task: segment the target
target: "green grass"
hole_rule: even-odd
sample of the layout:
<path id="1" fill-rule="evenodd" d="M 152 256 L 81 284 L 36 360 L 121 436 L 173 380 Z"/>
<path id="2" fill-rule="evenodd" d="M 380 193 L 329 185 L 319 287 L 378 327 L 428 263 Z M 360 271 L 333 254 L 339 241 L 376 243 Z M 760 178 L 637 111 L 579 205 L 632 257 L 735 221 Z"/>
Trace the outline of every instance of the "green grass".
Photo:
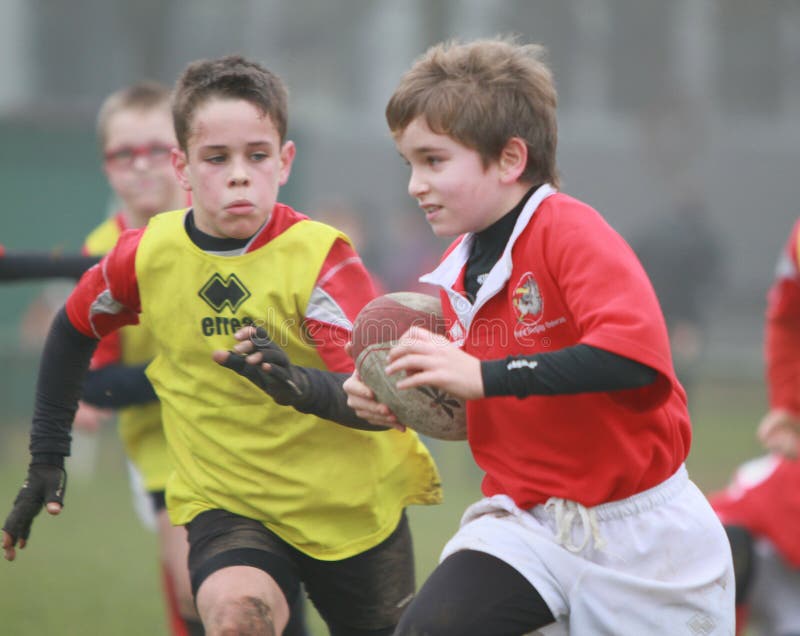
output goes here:
<path id="1" fill-rule="evenodd" d="M 117 636 L 166 635 L 167 631 L 162 606 L 155 536 L 143 527 L 132 510 L 125 464 L 114 430 L 109 428 L 98 436 L 95 469 L 91 476 L 82 474 L 74 458 L 71 462 L 65 510 L 57 519 L 43 513 L 35 522 L 29 545 L 13 563 L 0 562 L 0 633 L 15 636 L 29 636 L 105 634 Z M 765 408 L 763 387 L 758 385 L 709 383 L 697 389 L 693 400 L 694 442 L 688 465 L 693 479 L 706 492 L 724 486 L 733 468 L 741 461 L 761 452 L 754 436 L 755 426 Z M 433 447 L 444 480 L 445 502 L 442 506 L 410 508 L 416 553 L 418 583 L 424 580 L 435 565 L 442 546 L 456 528 L 464 507 L 479 497 L 479 476 L 465 444 L 437 442 Z M 5 516 L 23 478 L 27 461 L 27 424 L 8 420 L 0 428 L 0 519 Z M 313 610 L 309 617 L 314 636 L 322 636 L 327 633 Z"/>

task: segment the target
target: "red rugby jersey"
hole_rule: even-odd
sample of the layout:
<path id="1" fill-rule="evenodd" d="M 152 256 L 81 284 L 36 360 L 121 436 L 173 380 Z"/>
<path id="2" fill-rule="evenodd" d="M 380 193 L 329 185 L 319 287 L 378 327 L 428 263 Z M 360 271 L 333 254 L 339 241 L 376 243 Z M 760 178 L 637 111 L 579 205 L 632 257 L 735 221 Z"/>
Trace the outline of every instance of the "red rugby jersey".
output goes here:
<path id="1" fill-rule="evenodd" d="M 485 495 L 507 494 L 523 509 L 545 502 L 551 496 L 569 499 L 589 506 L 630 496 L 663 482 L 679 468 L 689 452 L 691 433 L 685 393 L 675 377 L 665 323 L 653 288 L 633 251 L 593 208 L 545 185 L 531 197 L 520 216 L 502 257 L 490 272 L 471 306 L 463 296 L 464 273 L 472 236 L 458 238 L 445 255 L 438 269 L 420 280 L 442 286 L 443 307 L 450 324 L 450 338 L 479 359 L 499 359 L 510 355 L 543 353 L 583 343 L 630 358 L 655 369 L 660 374 L 653 385 L 640 389 L 575 395 L 485 398 L 468 402 L 468 440 L 477 463 L 485 472 L 482 488 Z"/>
<path id="2" fill-rule="evenodd" d="M 768 538 L 783 556 L 795 567 L 800 567 L 800 543 L 797 539 L 800 528 L 800 461 L 793 461 L 772 455 L 746 462 L 736 471 L 730 485 L 725 489 L 708 497 L 723 523 L 741 525 L 759 536 Z M 765 352 L 766 375 L 770 409 L 785 409 L 800 416 L 800 258 L 800 219 L 795 223 L 781 252 L 774 280 L 768 292 L 765 328 Z"/>
<path id="3" fill-rule="evenodd" d="M 795 568 L 800 568 L 800 493 L 800 462 L 786 459 L 777 455 L 766 455 L 746 462 L 737 469 L 729 485 L 723 490 L 710 495 L 708 499 L 724 524 L 743 526 L 755 535 L 769 539 L 778 552 Z"/>
<path id="4" fill-rule="evenodd" d="M 800 416 L 800 262 L 798 256 L 798 243 L 800 239 L 800 218 L 795 224 L 783 249 L 776 271 L 776 276 L 767 296 L 765 332 L 765 358 L 770 408 L 782 408 Z"/>

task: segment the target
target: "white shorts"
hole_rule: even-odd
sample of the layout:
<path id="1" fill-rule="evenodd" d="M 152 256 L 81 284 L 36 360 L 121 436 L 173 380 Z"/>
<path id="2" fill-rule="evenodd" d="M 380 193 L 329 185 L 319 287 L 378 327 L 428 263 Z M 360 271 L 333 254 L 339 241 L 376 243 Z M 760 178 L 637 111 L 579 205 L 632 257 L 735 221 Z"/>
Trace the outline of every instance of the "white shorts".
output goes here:
<path id="1" fill-rule="evenodd" d="M 127 465 L 132 498 L 135 511 L 142 524 L 148 529 L 155 532 L 157 529 L 157 514 L 151 497 L 145 488 L 143 479 L 140 472 L 131 461 L 127 461 Z"/>
<path id="2" fill-rule="evenodd" d="M 757 627 L 756 634 L 763 636 L 780 636 L 788 634 L 800 634 L 800 570 L 787 565 L 769 541 L 757 538 L 755 546 L 755 559 L 752 586 L 748 596 L 751 622 Z"/>
<path id="3" fill-rule="evenodd" d="M 684 465 L 672 477 L 655 487 L 626 499 L 588 508 L 569 501 L 552 499 L 527 511 L 518 508 L 508 496 L 499 495 L 479 501 L 465 510 L 460 529 L 444 548 L 441 559 L 457 551 L 468 549 L 489 553 L 517 569 L 540 593 L 558 622 L 539 631 L 542 635 L 567 634 L 582 636 L 733 635 L 735 630 L 734 581 L 731 551 L 724 529 L 705 497 L 689 479 Z"/>

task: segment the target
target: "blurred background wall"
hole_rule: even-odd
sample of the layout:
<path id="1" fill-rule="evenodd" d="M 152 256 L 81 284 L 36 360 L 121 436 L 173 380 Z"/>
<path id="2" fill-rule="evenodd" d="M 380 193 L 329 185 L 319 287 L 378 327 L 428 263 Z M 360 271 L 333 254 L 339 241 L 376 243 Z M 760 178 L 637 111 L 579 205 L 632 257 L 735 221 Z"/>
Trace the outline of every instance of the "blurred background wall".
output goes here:
<path id="1" fill-rule="evenodd" d="M 93 132 L 94 115 L 105 94 L 147 76 L 171 83 L 191 59 L 243 52 L 282 74 L 290 89 L 290 135 L 298 143 L 298 160 L 281 199 L 313 216 L 333 221 L 351 232 L 369 265 L 382 277 L 387 290 L 409 288 L 423 269 L 434 262 L 443 244 L 432 237 L 414 202 L 405 193 L 407 170 L 395 152 L 383 120 L 383 108 L 399 76 L 426 47 L 439 40 L 513 33 L 547 47 L 560 95 L 560 167 L 565 191 L 594 205 L 632 244 L 662 247 L 646 266 L 673 287 L 701 285 L 697 309 L 706 329 L 702 374 L 760 380 L 763 302 L 780 249 L 800 208 L 797 203 L 800 136 L 800 5 L 797 0 L 225 0 L 0 0 L 0 242 L 8 248 L 77 250 L 84 236 L 114 206 L 101 173 Z M 27 307 L 46 285 L 17 284 L 0 287 L 0 375 L 7 409 L 29 410 L 36 343 L 20 344 L 20 324 Z M 695 239 L 697 256 L 687 257 L 683 242 Z"/>

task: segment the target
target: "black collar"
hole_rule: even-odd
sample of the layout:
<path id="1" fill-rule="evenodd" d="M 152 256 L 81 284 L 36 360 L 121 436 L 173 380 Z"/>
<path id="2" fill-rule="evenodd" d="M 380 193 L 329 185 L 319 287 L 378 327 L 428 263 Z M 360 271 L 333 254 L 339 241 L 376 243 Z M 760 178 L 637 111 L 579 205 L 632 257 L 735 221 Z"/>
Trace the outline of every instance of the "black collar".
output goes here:
<path id="1" fill-rule="evenodd" d="M 243 239 L 229 238 L 224 238 L 212 236 L 198 229 L 195 223 L 193 210 L 189 210 L 185 219 L 185 229 L 191 241 L 198 247 L 204 251 L 213 252 L 224 252 L 240 250 L 244 248 L 252 239 L 252 237 Z"/>

